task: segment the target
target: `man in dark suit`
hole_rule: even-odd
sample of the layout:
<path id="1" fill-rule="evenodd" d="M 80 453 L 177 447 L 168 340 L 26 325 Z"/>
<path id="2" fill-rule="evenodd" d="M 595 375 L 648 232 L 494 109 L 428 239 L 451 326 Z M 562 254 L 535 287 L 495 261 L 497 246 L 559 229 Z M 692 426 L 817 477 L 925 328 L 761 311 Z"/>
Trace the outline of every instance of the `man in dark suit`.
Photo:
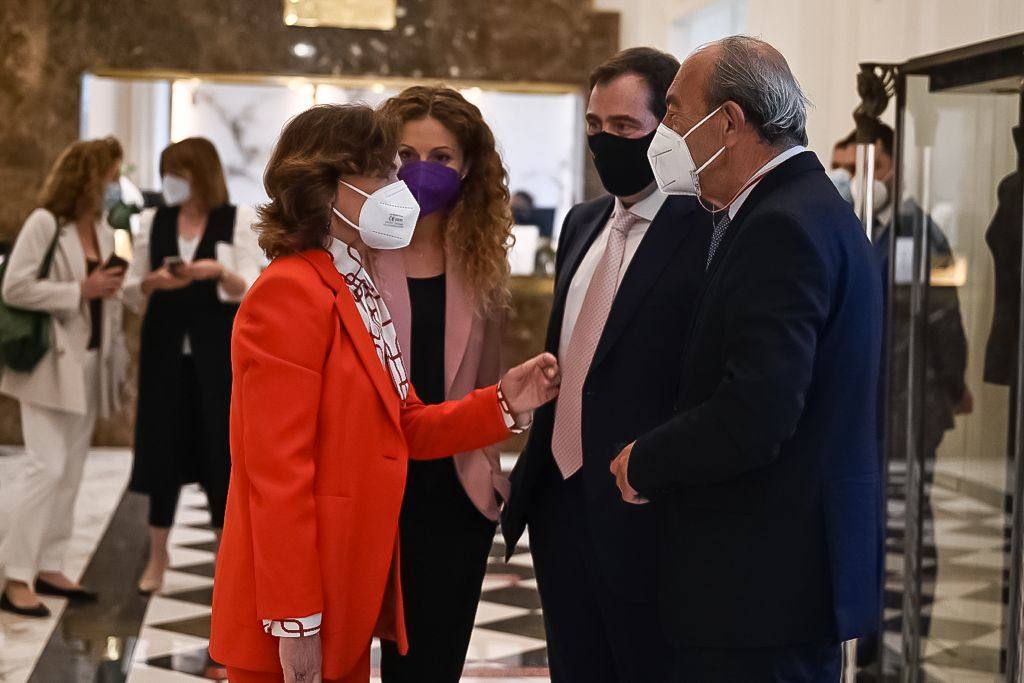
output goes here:
<path id="1" fill-rule="evenodd" d="M 696 294 L 703 276 L 711 222 L 692 197 L 668 197 L 657 190 L 646 153 L 665 108 L 665 94 L 679 65 L 675 57 L 640 47 L 624 51 L 593 71 L 587 114 L 589 144 L 596 167 L 609 196 L 575 206 L 566 217 L 559 240 L 555 294 L 545 347 L 563 360 L 563 381 L 558 402 L 537 412 L 529 441 L 512 475 L 512 493 L 501 520 L 510 554 L 529 523 L 530 542 L 544 614 L 553 683 L 661 683 L 669 676 L 669 645 L 657 624 L 655 511 L 623 503 L 607 468 L 625 444 L 669 418 L 678 393 L 681 356 Z"/>
<path id="2" fill-rule="evenodd" d="M 660 537 L 659 605 L 674 648 L 675 673 L 665 681 L 822 682 L 840 680 L 841 642 L 872 630 L 877 620 L 882 561 L 881 476 L 877 451 L 877 391 L 882 323 L 881 280 L 871 246 L 849 205 L 841 199 L 815 155 L 805 150 L 806 101 L 783 56 L 766 43 L 749 37 L 729 37 L 701 49 L 686 59 L 668 93 L 668 113 L 650 150 L 655 176 L 665 191 L 694 193 L 716 212 L 707 270 L 688 341 L 674 415 L 627 446 L 611 465 L 624 499 L 657 512 Z"/>

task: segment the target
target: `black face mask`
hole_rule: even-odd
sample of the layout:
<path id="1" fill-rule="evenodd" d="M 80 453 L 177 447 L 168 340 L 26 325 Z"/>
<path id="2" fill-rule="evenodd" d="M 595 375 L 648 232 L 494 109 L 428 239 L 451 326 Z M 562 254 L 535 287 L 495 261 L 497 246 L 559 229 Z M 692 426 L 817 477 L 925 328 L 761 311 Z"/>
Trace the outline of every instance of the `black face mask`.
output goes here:
<path id="1" fill-rule="evenodd" d="M 595 165 L 604 187 L 610 194 L 620 197 L 626 197 L 638 193 L 654 181 L 654 176 L 647 153 L 656 133 L 652 131 L 649 135 L 636 139 L 622 137 L 603 132 L 588 136 L 589 147 L 593 155 Z"/>

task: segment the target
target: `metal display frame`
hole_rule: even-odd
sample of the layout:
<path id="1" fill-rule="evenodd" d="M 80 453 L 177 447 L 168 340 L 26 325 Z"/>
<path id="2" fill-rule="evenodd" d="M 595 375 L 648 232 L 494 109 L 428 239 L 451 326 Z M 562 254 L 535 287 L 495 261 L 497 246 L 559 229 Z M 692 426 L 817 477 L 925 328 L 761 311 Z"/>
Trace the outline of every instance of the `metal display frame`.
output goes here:
<path id="1" fill-rule="evenodd" d="M 908 76 L 927 76 L 929 92 L 1017 93 L 1020 103 L 1019 124 L 1024 126 L 1024 32 L 913 59 L 901 65 L 862 63 L 857 88 L 862 100 L 854 114 L 858 132 L 857 181 L 861 185 L 855 209 L 870 237 L 873 224 L 873 197 L 872 125 L 876 125 L 890 98 L 895 97 L 896 117 L 894 152 L 894 202 L 904 195 L 906 154 L 901 142 L 905 135 Z M 891 414 L 887 408 L 882 463 L 888 499 L 889 455 L 894 438 L 906 440 L 907 457 L 902 622 L 899 681 L 914 683 L 923 680 L 921 665 L 922 542 L 925 472 L 923 432 L 925 359 L 927 355 L 928 336 L 926 327 L 931 267 L 927 220 L 914 220 L 908 231 L 902 223 L 907 217 L 894 211 L 894 233 L 913 235 L 908 366 L 907 377 L 884 376 L 883 395 L 888 402 L 894 382 L 908 382 L 905 431 L 899 434 L 890 432 Z M 1024 621 L 1024 397 L 1024 295 L 1021 301 L 1016 385 L 1011 387 L 1010 420 L 1013 426 L 1008 451 L 1008 518 L 1011 530 L 1009 560 L 1008 601 L 1004 615 L 1004 680 L 1010 683 L 1024 683 L 1024 646 L 1021 641 Z M 934 140 L 922 146 L 920 189 L 922 212 L 927 216 L 930 156 Z M 884 681 L 884 615 L 880 613 L 876 679 Z M 886 329 L 886 349 L 893 348 L 893 314 L 890 305 Z M 890 268 L 887 285 L 890 302 L 895 288 L 895 268 Z M 917 121 L 917 137 L 929 135 L 927 122 Z M 891 265 L 896 263 L 896 238 L 889 243 Z M 888 508 L 883 503 L 883 524 L 887 524 Z M 1018 156 L 1018 170 L 1024 171 L 1024 161 Z M 1019 286 L 1024 294 L 1024 276 Z"/>

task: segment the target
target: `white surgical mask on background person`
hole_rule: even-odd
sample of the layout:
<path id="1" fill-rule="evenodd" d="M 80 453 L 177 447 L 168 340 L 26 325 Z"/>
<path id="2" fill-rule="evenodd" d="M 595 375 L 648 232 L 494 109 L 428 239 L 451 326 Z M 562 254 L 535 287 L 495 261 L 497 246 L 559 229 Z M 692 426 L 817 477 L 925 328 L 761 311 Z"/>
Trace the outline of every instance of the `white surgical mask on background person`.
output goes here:
<path id="1" fill-rule="evenodd" d="M 720 105 L 689 129 L 685 134 L 681 135 L 663 123 L 659 125 L 654 139 L 648 151 L 648 157 L 656 179 L 661 190 L 664 194 L 701 196 L 699 174 L 726 150 L 724 145 L 699 167 L 695 163 L 685 139 L 720 110 L 725 105 Z"/>
<path id="2" fill-rule="evenodd" d="M 876 179 L 873 183 L 873 211 L 877 212 L 886 207 L 889 200 L 887 185 L 881 181 Z M 851 200 L 854 204 L 858 201 L 860 192 L 860 183 L 853 179 L 850 185 Z"/>
<path id="3" fill-rule="evenodd" d="M 828 176 L 838 191 L 841 197 L 851 205 L 854 201 L 852 191 L 852 175 L 847 169 L 839 167 L 829 171 Z"/>
<path id="4" fill-rule="evenodd" d="M 105 191 L 103 204 L 106 211 L 109 211 L 122 200 L 121 186 L 118 180 L 108 182 Z"/>
<path id="5" fill-rule="evenodd" d="M 189 199 L 191 195 L 191 188 L 189 182 L 183 178 L 173 174 L 169 173 L 162 176 L 162 193 L 165 203 L 169 206 L 177 206 L 183 203 Z"/>
<path id="6" fill-rule="evenodd" d="M 355 229 L 359 231 L 363 242 L 370 248 L 384 250 L 395 250 L 408 246 L 412 238 L 421 209 L 405 181 L 398 181 L 385 186 L 370 194 L 344 181 L 338 181 L 343 185 L 364 196 L 366 200 L 361 208 L 358 223 L 353 222 L 332 205 L 332 210 L 336 216 Z"/>

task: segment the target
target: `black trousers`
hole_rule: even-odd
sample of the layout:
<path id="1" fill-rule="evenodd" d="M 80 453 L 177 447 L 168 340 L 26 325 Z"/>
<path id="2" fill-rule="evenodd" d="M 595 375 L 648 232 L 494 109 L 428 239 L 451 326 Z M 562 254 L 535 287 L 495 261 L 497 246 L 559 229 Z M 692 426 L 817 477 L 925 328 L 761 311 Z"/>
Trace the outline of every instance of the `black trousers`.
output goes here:
<path id="1" fill-rule="evenodd" d="M 678 648 L 675 654 L 675 673 L 670 680 L 676 683 L 839 683 L 842 671 L 842 647 L 837 644 L 828 646 L 812 645 L 754 649 Z"/>
<path id="2" fill-rule="evenodd" d="M 401 658 L 393 641 L 382 642 L 381 676 L 383 683 L 458 683 L 464 665 L 496 525 L 481 514 L 469 499 L 457 478 L 453 460 L 447 458 L 435 461 L 411 461 L 400 520 L 402 582 L 406 621 L 410 649 L 407 656 Z"/>
<path id="3" fill-rule="evenodd" d="M 183 482 L 198 480 L 206 495 L 210 510 L 212 527 L 223 528 L 230 468 L 230 461 L 224 443 L 226 436 L 216 427 L 217 421 L 208 418 L 205 413 L 214 407 L 204 405 L 196 364 L 189 355 L 180 358 L 182 382 L 176 415 L 167 415 L 168 419 L 178 419 L 179 427 L 180 460 L 178 467 L 167 468 L 178 476 L 153 477 L 150 486 L 149 526 L 166 529 L 172 526 Z"/>
<path id="4" fill-rule="evenodd" d="M 603 576 L 584 519 L 585 507 L 581 473 L 569 480 L 548 482 L 539 490 L 529 518 L 530 543 L 544 615 L 551 683 L 651 683 L 671 680 L 672 649 L 662 631 L 655 601 L 628 602 L 617 596 Z"/>

